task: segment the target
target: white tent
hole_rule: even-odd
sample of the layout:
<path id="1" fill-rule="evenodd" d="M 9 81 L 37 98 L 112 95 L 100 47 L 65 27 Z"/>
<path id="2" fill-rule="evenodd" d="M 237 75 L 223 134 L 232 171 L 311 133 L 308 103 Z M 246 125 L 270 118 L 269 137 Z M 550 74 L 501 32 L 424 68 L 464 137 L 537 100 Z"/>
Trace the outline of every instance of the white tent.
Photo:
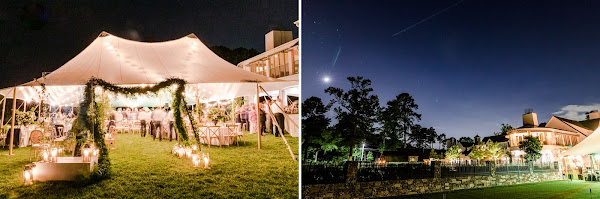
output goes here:
<path id="1" fill-rule="evenodd" d="M 38 101 L 38 94 L 41 89 L 40 82 L 45 83 L 52 103 L 59 105 L 69 105 L 77 103 L 77 97 L 83 93 L 83 86 L 90 78 L 95 77 L 117 85 L 145 85 L 158 83 L 168 78 L 173 77 L 184 79 L 192 86 L 193 94 L 202 99 L 228 99 L 240 96 L 256 95 L 256 83 L 248 82 L 260 82 L 265 89 L 273 90 L 280 89 L 290 86 L 298 85 L 298 81 L 289 81 L 270 78 L 243 70 L 224 60 L 215 54 L 207 47 L 193 34 L 175 40 L 162 42 L 141 42 L 124 39 L 105 32 L 102 32 L 92 43 L 76 56 L 61 67 L 45 76 L 43 80 L 39 79 L 17 86 L 16 98 L 18 99 Z M 12 88 L 0 89 L 0 94 L 9 98 L 13 97 Z"/>
<path id="2" fill-rule="evenodd" d="M 581 142 L 565 151 L 562 155 L 566 156 L 571 155 L 586 155 L 594 153 L 600 153 L 600 141 L 600 128 L 598 128 Z"/>

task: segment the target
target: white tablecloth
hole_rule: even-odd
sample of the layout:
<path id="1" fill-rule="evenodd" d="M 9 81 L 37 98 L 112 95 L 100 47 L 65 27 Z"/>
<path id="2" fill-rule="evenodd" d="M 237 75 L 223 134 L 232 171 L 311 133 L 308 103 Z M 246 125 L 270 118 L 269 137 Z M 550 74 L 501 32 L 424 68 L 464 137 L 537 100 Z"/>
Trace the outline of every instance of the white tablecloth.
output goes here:
<path id="1" fill-rule="evenodd" d="M 228 128 L 223 126 L 219 128 L 219 140 L 221 141 L 221 145 L 228 145 L 233 144 L 233 143 L 235 140 L 235 138 L 227 137 L 224 136 L 228 133 Z M 212 139 L 209 138 L 211 146 L 212 145 L 219 145 L 219 142 L 215 139 L 214 138 Z M 206 131 L 209 136 L 211 135 L 207 128 L 210 128 L 208 127 L 203 126 L 198 128 L 201 131 Z M 202 143 L 206 144 L 206 142 L 204 139 L 200 139 Z"/>

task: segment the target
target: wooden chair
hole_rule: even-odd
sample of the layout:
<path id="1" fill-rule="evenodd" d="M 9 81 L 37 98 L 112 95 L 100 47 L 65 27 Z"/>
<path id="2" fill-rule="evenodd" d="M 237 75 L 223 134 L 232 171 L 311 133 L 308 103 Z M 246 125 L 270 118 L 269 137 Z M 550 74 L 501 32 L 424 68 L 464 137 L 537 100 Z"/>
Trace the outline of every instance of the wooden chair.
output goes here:
<path id="1" fill-rule="evenodd" d="M 224 136 L 228 141 L 228 144 L 232 144 L 230 143 L 230 140 L 235 139 L 236 145 L 240 146 L 239 145 L 237 138 L 238 135 L 235 129 L 236 129 L 237 125 L 235 124 L 227 124 L 226 127 L 227 127 L 227 131 L 225 135 Z"/>
<path id="2" fill-rule="evenodd" d="M 242 124 L 240 123 L 235 123 L 235 129 L 234 129 L 235 131 L 234 132 L 236 133 L 237 139 L 240 139 L 245 137 L 244 131 L 242 131 Z"/>
<path id="3" fill-rule="evenodd" d="M 212 140 L 217 138 L 218 144 L 221 148 L 221 140 L 219 135 L 220 133 L 220 126 L 210 126 L 208 127 L 209 139 L 209 143 L 208 143 L 210 146 Z"/>
<path id="4" fill-rule="evenodd" d="M 43 136 L 41 131 L 39 130 L 34 130 L 30 133 L 30 137 L 29 137 L 31 145 L 30 156 L 30 162 L 32 157 L 31 153 L 33 153 L 33 156 L 36 161 L 38 152 L 44 149 L 44 147 L 41 143 L 40 145 L 40 141 L 42 137 Z"/>
<path id="5" fill-rule="evenodd" d="M 204 126 L 201 126 L 197 129 L 199 130 L 198 135 L 199 133 L 199 138 L 205 141 L 203 142 L 208 145 L 210 149 L 210 137 L 208 131 L 208 127 Z"/>
<path id="6" fill-rule="evenodd" d="M 105 136 L 105 141 L 107 142 L 111 149 L 115 149 L 116 147 L 116 142 L 117 130 L 115 126 L 111 126 L 109 129 L 108 133 Z"/>

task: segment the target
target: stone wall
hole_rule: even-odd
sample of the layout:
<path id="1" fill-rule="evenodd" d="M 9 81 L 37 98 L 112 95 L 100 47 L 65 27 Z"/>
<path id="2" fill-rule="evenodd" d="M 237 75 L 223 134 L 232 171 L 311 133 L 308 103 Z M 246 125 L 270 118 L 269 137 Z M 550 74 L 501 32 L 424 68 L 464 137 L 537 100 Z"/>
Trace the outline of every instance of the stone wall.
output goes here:
<path id="1" fill-rule="evenodd" d="M 557 171 L 550 173 L 521 174 L 507 175 L 483 176 L 458 177 L 448 178 L 413 179 L 409 180 L 399 180 L 364 182 L 347 181 L 347 183 L 302 185 L 302 194 L 303 198 L 362 198 L 387 197 L 403 195 L 420 194 L 458 190 L 464 189 L 481 188 L 498 186 L 559 180 L 562 176 Z"/>

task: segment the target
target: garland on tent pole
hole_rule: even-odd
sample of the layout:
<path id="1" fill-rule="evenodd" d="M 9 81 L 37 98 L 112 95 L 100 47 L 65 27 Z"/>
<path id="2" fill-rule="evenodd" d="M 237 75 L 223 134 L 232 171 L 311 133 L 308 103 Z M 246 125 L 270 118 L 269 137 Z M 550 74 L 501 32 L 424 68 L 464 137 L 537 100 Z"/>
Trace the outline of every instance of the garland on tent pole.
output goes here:
<path id="1" fill-rule="evenodd" d="M 86 84 L 84 98 L 80 106 L 80 113 L 78 118 L 79 130 L 90 130 L 93 134 L 94 142 L 100 153 L 98 159 L 98 165 L 94 169 L 94 175 L 100 179 L 110 176 L 110 161 L 108 155 L 108 151 L 103 137 L 105 133 L 102 128 L 102 108 L 96 105 L 94 98 L 95 87 L 98 86 L 108 91 L 129 96 L 137 94 L 143 94 L 156 93 L 162 89 L 166 88 L 173 85 L 178 86 L 173 93 L 173 108 L 175 121 L 174 125 L 180 136 L 180 143 L 186 146 L 190 146 L 189 138 L 181 115 L 183 110 L 187 110 L 186 106 L 187 104 L 183 98 L 183 94 L 185 90 L 185 80 L 176 78 L 170 78 L 151 87 L 121 87 L 107 82 L 101 79 L 95 78 L 91 78 Z M 183 111 L 190 119 L 193 131 L 197 142 L 200 143 L 193 115 L 187 111 Z"/>

